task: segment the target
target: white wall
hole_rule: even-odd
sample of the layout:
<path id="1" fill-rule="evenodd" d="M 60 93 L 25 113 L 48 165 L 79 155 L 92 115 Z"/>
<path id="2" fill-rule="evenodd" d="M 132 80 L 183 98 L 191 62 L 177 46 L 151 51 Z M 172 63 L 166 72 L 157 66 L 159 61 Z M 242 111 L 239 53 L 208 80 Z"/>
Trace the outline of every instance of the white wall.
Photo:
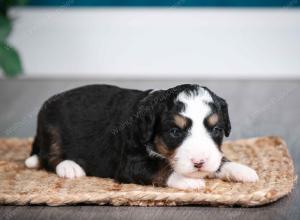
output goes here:
<path id="1" fill-rule="evenodd" d="M 61 8 L 16 8 L 11 11 L 11 15 L 15 18 L 14 30 L 9 40 L 19 51 L 23 61 L 26 77 L 109 77 L 116 78 L 120 77 L 149 78 L 181 78 L 185 77 L 226 78 L 300 78 L 300 10 L 278 9 L 164 9 L 154 8 L 150 9 L 104 8 Z"/>

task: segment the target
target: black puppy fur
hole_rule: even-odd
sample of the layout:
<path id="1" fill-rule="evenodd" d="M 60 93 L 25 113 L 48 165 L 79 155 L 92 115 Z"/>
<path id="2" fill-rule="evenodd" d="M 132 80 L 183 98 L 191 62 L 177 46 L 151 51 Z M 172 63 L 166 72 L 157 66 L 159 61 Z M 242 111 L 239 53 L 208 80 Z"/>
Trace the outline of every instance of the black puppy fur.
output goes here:
<path id="1" fill-rule="evenodd" d="M 41 166 L 50 171 L 55 171 L 55 167 L 63 160 L 71 160 L 80 165 L 89 176 L 108 177 L 124 183 L 152 184 L 164 186 L 168 177 L 171 173 L 172 169 L 167 158 L 172 156 L 172 152 L 180 145 L 193 122 L 186 119 L 185 127 L 180 130 L 174 130 L 174 116 L 184 107 L 184 103 L 173 101 L 181 91 L 190 94 L 197 91 L 198 85 L 185 84 L 166 90 L 153 91 L 149 90 L 145 91 L 126 89 L 108 85 L 91 85 L 78 88 L 55 95 L 45 102 L 38 115 L 38 125 L 31 155 L 38 155 Z M 226 102 L 206 88 L 215 102 L 210 104 L 221 119 L 216 126 L 210 128 L 209 123 L 204 122 L 214 141 L 220 146 L 224 135 L 228 136 L 230 132 L 230 124 Z M 160 151 L 161 139 L 167 148 L 165 152 Z M 150 150 L 165 156 L 165 158 L 149 154 Z"/>

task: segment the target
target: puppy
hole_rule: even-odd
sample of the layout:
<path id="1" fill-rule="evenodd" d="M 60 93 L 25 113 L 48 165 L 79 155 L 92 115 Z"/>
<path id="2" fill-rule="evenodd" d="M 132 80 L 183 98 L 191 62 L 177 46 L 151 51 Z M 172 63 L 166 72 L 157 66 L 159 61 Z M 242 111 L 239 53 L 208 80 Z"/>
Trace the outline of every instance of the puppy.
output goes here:
<path id="1" fill-rule="evenodd" d="M 205 186 L 204 177 L 212 177 L 245 182 L 253 182 L 258 180 L 258 176 L 254 170 L 244 165 L 229 160 L 222 154 L 221 145 L 224 136 L 229 136 L 231 128 L 227 105 L 224 99 L 219 97 L 207 88 L 196 85 L 184 84 L 165 90 L 155 91 L 151 90 L 143 91 L 128 89 L 107 85 L 89 85 L 61 93 L 51 98 L 44 103 L 38 115 L 37 132 L 33 144 L 31 155 L 25 162 L 28 168 L 42 167 L 49 171 L 55 172 L 58 176 L 66 178 L 75 178 L 87 175 L 113 179 L 122 183 L 133 183 L 145 185 L 166 186 L 182 189 L 200 189 Z"/>

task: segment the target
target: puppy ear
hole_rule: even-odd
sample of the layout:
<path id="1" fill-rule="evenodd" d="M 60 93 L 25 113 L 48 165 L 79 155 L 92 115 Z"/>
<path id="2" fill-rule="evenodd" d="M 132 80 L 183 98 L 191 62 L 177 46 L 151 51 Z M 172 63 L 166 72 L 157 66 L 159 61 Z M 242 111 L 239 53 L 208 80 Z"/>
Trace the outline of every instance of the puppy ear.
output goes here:
<path id="1" fill-rule="evenodd" d="M 141 133 L 142 139 L 142 143 L 144 144 L 148 143 L 151 139 L 153 139 L 154 134 L 154 130 L 157 118 L 156 117 L 155 111 L 153 106 L 148 106 L 144 105 L 139 107 L 139 114 L 140 114 L 138 122 L 139 126 L 138 127 L 139 131 L 137 132 Z"/>
<path id="2" fill-rule="evenodd" d="M 231 131 L 231 124 L 228 111 L 228 107 L 227 102 L 223 99 L 219 97 L 218 96 L 221 110 L 222 118 L 223 116 L 224 126 L 224 132 L 226 137 L 228 137 Z"/>
<path id="3" fill-rule="evenodd" d="M 171 96 L 168 91 L 169 90 L 160 90 L 153 92 L 149 93 L 147 90 L 148 94 L 148 95 L 139 102 L 138 111 L 138 127 L 139 131 L 137 132 L 141 133 L 142 139 L 143 144 L 146 144 L 152 141 L 154 137 L 155 133 L 155 126 L 157 122 L 160 118 L 160 116 L 165 109 L 167 109 L 167 106 Z"/>
<path id="4" fill-rule="evenodd" d="M 222 116 L 222 118 L 224 126 L 224 132 L 226 137 L 228 137 L 231 131 L 231 124 L 228 111 L 228 106 L 226 101 L 222 98 L 218 96 L 209 89 L 206 87 L 204 87 L 211 95 L 215 104 L 217 105 L 218 111 Z"/>

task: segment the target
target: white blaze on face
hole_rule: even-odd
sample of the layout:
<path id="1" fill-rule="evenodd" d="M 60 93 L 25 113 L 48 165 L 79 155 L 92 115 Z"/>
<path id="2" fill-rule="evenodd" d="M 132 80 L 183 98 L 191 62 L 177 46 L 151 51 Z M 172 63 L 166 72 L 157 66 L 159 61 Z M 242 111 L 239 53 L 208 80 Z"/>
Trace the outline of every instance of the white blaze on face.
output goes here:
<path id="1" fill-rule="evenodd" d="M 180 94 L 177 98 L 177 100 L 183 102 L 185 105 L 185 109 L 180 114 L 192 120 L 192 126 L 190 130 L 189 135 L 177 149 L 176 151 L 174 169 L 178 173 L 188 176 L 192 176 L 194 172 L 197 172 L 197 170 L 192 162 L 192 159 L 197 160 L 203 160 L 205 161 L 201 171 L 206 172 L 213 172 L 217 170 L 221 162 L 222 155 L 217 146 L 214 142 L 204 125 L 204 119 L 211 113 L 211 109 L 207 102 L 214 102 L 208 91 L 200 87 L 199 88 L 198 94 L 188 96 L 184 92 Z"/>

